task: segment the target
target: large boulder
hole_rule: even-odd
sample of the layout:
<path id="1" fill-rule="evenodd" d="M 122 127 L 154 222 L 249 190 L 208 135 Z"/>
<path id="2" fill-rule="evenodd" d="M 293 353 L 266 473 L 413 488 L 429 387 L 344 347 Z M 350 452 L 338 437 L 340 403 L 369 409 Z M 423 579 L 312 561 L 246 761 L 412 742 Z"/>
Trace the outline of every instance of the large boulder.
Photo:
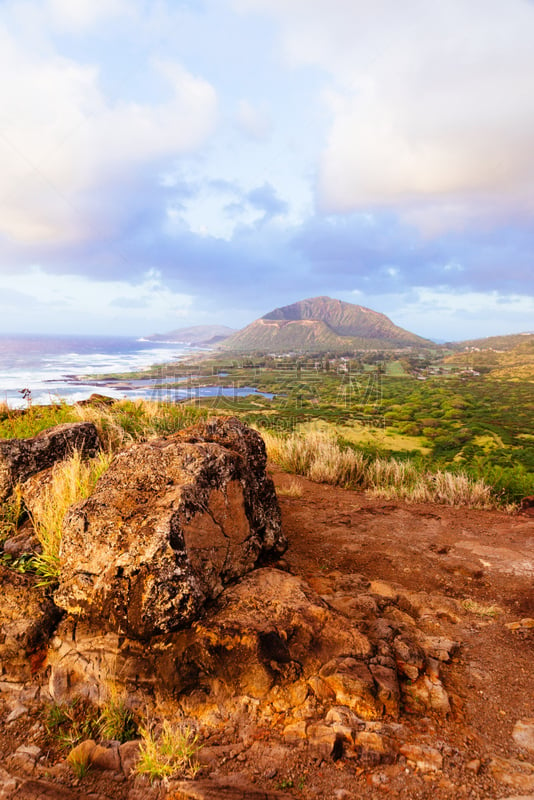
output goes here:
<path id="1" fill-rule="evenodd" d="M 0 440 L 0 503 L 9 496 L 15 485 L 67 458 L 76 450 L 81 452 L 84 457 L 93 457 L 101 447 L 95 424 L 88 422 L 63 424 L 43 431 L 33 438 L 23 439 Z"/>
<path id="2" fill-rule="evenodd" d="M 54 598 L 57 604 L 68 612 L 116 632 L 141 639 L 187 627 L 200 614 L 206 602 L 218 596 L 226 585 L 253 569 L 265 554 L 281 555 L 286 546 L 274 485 L 265 472 L 266 458 L 262 437 L 234 418 L 220 418 L 172 436 L 137 445 L 118 455 L 90 498 L 71 508 L 65 520 L 60 557 L 60 582 Z"/>

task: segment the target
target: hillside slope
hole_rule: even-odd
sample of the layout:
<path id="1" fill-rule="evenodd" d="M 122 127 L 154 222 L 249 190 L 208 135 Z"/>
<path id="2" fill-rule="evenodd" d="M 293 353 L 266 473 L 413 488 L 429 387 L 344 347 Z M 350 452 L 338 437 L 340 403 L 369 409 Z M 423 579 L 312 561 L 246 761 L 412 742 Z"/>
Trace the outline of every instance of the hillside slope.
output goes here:
<path id="1" fill-rule="evenodd" d="M 322 351 L 343 351 L 353 349 L 391 349 L 418 346 L 431 346 L 431 342 L 397 326 L 385 315 L 367 308 L 327 297 L 318 297 L 303 300 L 287 306 L 275 309 L 249 325 L 225 341 L 223 345 L 224 349 L 235 350 L 285 352 L 293 350 Z"/>

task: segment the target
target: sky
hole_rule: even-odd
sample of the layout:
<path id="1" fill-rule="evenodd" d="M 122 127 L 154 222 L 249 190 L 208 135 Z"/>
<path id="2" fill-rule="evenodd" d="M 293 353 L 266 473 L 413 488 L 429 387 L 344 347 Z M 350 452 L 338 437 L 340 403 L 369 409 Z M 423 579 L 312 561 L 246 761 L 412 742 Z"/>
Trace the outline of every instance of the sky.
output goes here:
<path id="1" fill-rule="evenodd" d="M 0 0 L 0 332 L 146 335 L 195 324 L 224 324 L 239 328 L 277 307 L 309 297 L 328 295 L 385 313 L 398 325 L 435 340 L 455 340 L 534 330 L 534 0 L 259 0 Z"/>

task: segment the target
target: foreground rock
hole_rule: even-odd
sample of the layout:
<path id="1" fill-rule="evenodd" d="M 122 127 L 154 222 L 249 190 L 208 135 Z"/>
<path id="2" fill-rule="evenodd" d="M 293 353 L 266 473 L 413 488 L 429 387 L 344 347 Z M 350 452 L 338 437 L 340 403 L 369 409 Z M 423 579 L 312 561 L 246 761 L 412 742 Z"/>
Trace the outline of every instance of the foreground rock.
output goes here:
<path id="1" fill-rule="evenodd" d="M 49 636 L 59 621 L 61 614 L 42 587 L 37 586 L 35 576 L 14 574 L 0 564 L 0 584 L 2 588 L 2 596 L 0 620 L 0 691 L 5 691 L 11 687 L 20 692 L 25 683 L 31 680 L 45 660 Z"/>
<path id="2" fill-rule="evenodd" d="M 89 499 L 71 509 L 65 521 L 62 541 L 60 586 L 55 595 L 56 603 L 71 614 L 128 636 L 143 639 L 185 627 L 198 617 L 206 602 L 217 597 L 225 586 L 253 569 L 263 555 L 283 553 L 286 543 L 281 531 L 280 511 L 271 479 L 265 474 L 266 458 L 264 443 L 259 434 L 234 418 L 219 418 L 167 438 L 138 445 L 118 455 Z"/>
<path id="3" fill-rule="evenodd" d="M 0 502 L 4 501 L 11 493 L 15 485 L 67 458 L 77 449 L 85 457 L 94 457 L 100 448 L 98 433 L 93 423 L 82 422 L 80 423 L 68 423 L 43 431 L 35 437 L 27 439 L 0 440 Z"/>

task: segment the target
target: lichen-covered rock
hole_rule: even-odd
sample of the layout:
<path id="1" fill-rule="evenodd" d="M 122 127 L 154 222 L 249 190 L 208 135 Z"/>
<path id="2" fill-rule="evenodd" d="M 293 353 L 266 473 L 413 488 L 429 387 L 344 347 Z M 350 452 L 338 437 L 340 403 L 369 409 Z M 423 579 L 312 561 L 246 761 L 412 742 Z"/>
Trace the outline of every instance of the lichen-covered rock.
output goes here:
<path id="1" fill-rule="evenodd" d="M 90 498 L 70 509 L 64 524 L 61 552 L 60 584 L 55 596 L 56 603 L 68 612 L 134 638 L 146 638 L 185 627 L 198 617 L 206 602 L 218 596 L 225 586 L 253 569 L 266 553 L 282 554 L 286 547 L 274 485 L 265 472 L 266 456 L 262 438 L 235 418 L 218 418 L 178 434 L 138 445 L 118 455 Z"/>
<path id="2" fill-rule="evenodd" d="M 0 623 L 0 681 L 4 684 L 20 684 L 29 680 L 45 659 L 48 638 L 60 619 L 61 613 L 54 605 L 43 588 L 38 586 L 34 576 L 14 573 L 0 565 L 0 584 L 2 588 Z"/>
<path id="3" fill-rule="evenodd" d="M 33 438 L 23 439 L 0 440 L 0 503 L 9 496 L 15 485 L 67 458 L 76 450 L 80 451 L 84 457 L 93 457 L 101 447 L 96 427 L 89 421 L 79 423 L 66 423 L 43 431 Z"/>

